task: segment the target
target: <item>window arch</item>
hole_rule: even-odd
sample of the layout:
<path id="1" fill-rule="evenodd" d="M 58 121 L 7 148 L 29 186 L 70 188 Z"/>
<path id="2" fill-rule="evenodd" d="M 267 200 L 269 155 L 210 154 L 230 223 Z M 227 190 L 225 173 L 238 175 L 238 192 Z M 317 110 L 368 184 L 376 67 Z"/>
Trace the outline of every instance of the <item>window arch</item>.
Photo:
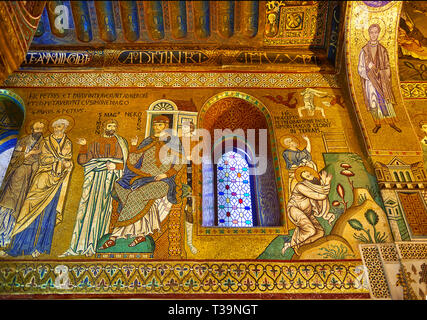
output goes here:
<path id="1" fill-rule="evenodd" d="M 252 217 L 252 226 L 249 222 L 247 226 L 260 227 L 281 226 L 283 209 L 280 205 L 283 201 L 282 194 L 278 191 L 283 190 L 281 182 L 277 176 L 278 172 L 278 167 L 274 136 L 271 136 L 271 124 L 269 115 L 263 113 L 264 108 L 257 101 L 253 102 L 247 101 L 253 98 L 245 94 L 231 91 L 216 96 L 210 99 L 199 113 L 199 123 L 200 127 L 209 131 L 212 162 L 202 162 L 200 169 L 200 177 L 202 200 L 201 207 L 202 227 L 224 226 L 226 219 L 220 215 L 231 211 L 222 212 L 218 206 L 218 185 L 218 164 L 221 157 L 231 151 L 239 154 L 248 162 L 251 173 L 249 178 L 251 191 Z M 244 139 L 249 129 L 255 130 L 255 140 L 250 142 Z M 262 169 L 257 169 L 258 164 L 251 160 L 259 159 L 260 155 L 267 165 Z M 266 134 L 266 141 L 262 140 L 259 134 L 263 129 Z M 216 135 L 215 130 L 222 130 L 223 134 L 221 139 Z M 223 223 L 218 220 L 224 219 Z M 239 97 L 244 95 L 245 99 Z M 224 134 L 227 129 L 229 133 Z M 241 129 L 243 133 L 238 133 Z"/>
<path id="2" fill-rule="evenodd" d="M 398 175 L 397 172 L 393 172 L 394 178 L 395 176 L 395 181 L 399 182 L 400 180 Z"/>

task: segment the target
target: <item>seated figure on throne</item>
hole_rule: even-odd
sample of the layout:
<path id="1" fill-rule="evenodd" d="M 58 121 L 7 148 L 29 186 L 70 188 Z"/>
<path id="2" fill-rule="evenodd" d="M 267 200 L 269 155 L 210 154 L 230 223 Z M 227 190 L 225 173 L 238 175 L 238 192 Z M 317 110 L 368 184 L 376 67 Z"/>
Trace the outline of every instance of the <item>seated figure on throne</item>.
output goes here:
<path id="1" fill-rule="evenodd" d="M 116 181 L 114 186 L 113 197 L 118 203 L 117 209 L 113 211 L 110 223 L 110 237 L 99 249 L 103 250 L 115 246 L 117 238 L 134 238 L 128 246 L 133 247 L 146 240 L 146 236 L 160 230 L 161 221 L 165 219 L 173 204 L 180 203 L 182 195 L 182 185 L 186 179 L 186 168 L 183 164 L 182 155 L 182 149 L 179 139 L 170 136 L 165 129 L 169 128 L 169 118 L 160 115 L 153 119 L 153 135 L 146 138 L 137 147 L 138 137 L 132 139 L 126 166 L 122 178 Z M 168 150 L 167 155 L 162 152 Z"/>

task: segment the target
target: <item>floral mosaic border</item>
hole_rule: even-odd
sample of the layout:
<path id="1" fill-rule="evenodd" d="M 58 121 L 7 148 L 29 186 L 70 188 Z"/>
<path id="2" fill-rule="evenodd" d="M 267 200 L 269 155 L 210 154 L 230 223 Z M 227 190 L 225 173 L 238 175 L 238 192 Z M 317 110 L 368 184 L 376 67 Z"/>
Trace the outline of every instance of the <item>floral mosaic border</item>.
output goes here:
<path id="1" fill-rule="evenodd" d="M 231 294 L 268 294 L 268 297 L 290 294 L 332 294 L 337 295 L 352 294 L 360 298 L 369 298 L 368 290 L 358 285 L 355 267 L 362 265 L 360 260 L 282 262 L 260 261 L 167 261 L 73 261 L 0 261 L 0 297 L 16 295 L 45 294 L 106 294 L 156 294 L 160 295 L 169 294 L 213 294 L 229 296 Z"/>
<path id="2" fill-rule="evenodd" d="M 401 82 L 401 92 L 404 99 L 414 99 L 412 98 L 421 99 L 427 99 L 427 82 Z"/>

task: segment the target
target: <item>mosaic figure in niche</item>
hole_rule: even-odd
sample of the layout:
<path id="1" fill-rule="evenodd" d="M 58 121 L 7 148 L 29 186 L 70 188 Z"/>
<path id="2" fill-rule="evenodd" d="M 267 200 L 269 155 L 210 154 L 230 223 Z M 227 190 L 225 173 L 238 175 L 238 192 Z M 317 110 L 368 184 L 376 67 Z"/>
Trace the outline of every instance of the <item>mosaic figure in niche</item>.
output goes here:
<path id="1" fill-rule="evenodd" d="M 265 32 L 268 37 L 273 37 L 277 34 L 278 30 L 278 13 L 274 12 L 270 13 L 269 13 L 267 17 L 267 21 L 266 25 Z"/>
<path id="2" fill-rule="evenodd" d="M 322 217 L 331 224 L 335 218 L 334 214 L 329 212 L 330 207 L 328 198 L 332 176 L 323 170 L 320 174 L 312 168 L 307 166 L 301 166 L 295 172 L 295 177 L 298 182 L 292 192 L 287 205 L 287 209 L 288 217 L 295 226 L 294 232 L 290 241 L 285 241 L 282 251 L 283 255 L 288 248 L 294 249 L 295 253 L 299 255 L 298 249 L 303 245 L 311 243 L 323 237 L 325 233 L 323 228 L 315 217 Z"/>
<path id="3" fill-rule="evenodd" d="M 88 145 L 86 139 L 80 138 L 77 143 L 81 145 L 77 161 L 84 169 L 84 179 L 81 198 L 77 213 L 76 221 L 69 249 L 62 255 L 82 255 L 91 256 L 95 254 L 98 247 L 98 241 L 101 237 L 109 232 L 109 227 L 112 209 L 112 191 L 115 182 L 122 177 L 124 166 L 126 162 L 128 154 L 128 145 L 125 139 L 116 133 L 118 125 L 116 119 L 109 119 L 103 122 L 103 133 Z"/>
<path id="4" fill-rule="evenodd" d="M 43 133 L 45 129 L 45 124 L 40 121 L 35 121 L 31 127 L 31 134 L 20 138 L 16 146 L 9 165 L 9 169 L 3 181 L 2 190 L 0 197 L 0 246 L 5 247 L 10 243 L 13 226 L 23 204 L 31 183 L 33 177 L 36 171 L 37 171 L 43 138 Z"/>
<path id="5" fill-rule="evenodd" d="M 386 48 L 379 43 L 379 37 L 381 29 L 378 24 L 371 24 L 368 29 L 370 39 L 367 44 L 363 47 L 359 55 L 358 72 L 361 78 L 362 85 L 365 103 L 374 120 L 375 126 L 372 133 L 377 133 L 381 126 L 387 124 L 399 133 L 402 130 L 396 126 L 396 115 L 394 107 L 396 103 L 394 95 L 392 91 L 391 76 L 391 72 L 388 53 Z"/>
<path id="6" fill-rule="evenodd" d="M 187 120 L 182 122 L 182 136 L 181 138 L 187 165 L 187 184 L 191 189 L 192 183 L 192 151 L 194 147 L 198 144 L 198 141 L 192 141 L 191 139 L 194 135 L 195 129 L 194 122 Z M 184 209 L 185 215 L 185 225 L 187 240 L 187 244 L 194 255 L 198 252 L 197 248 L 193 245 L 192 241 L 193 231 L 193 215 L 194 205 L 193 196 L 187 197 L 187 201 L 186 205 Z"/>
<path id="7" fill-rule="evenodd" d="M 295 179 L 294 174 L 296 169 L 301 166 L 307 166 L 317 171 L 317 165 L 312 161 L 311 152 L 311 143 L 309 138 L 305 135 L 301 136 L 306 142 L 306 147 L 301 150 L 298 141 L 295 137 L 285 136 L 282 140 L 282 144 L 285 149 L 282 155 L 286 163 L 286 167 L 289 172 L 289 193 L 292 191 L 297 182 Z"/>
<path id="8" fill-rule="evenodd" d="M 117 238 L 125 238 L 130 237 L 134 239 L 128 246 L 133 247 L 146 240 L 146 236 L 160 230 L 161 221 L 166 218 L 173 204 L 180 202 L 182 195 L 182 184 L 186 176 L 186 168 L 183 164 L 182 149 L 178 139 L 173 139 L 166 131 L 169 125 L 169 119 L 165 116 L 158 116 L 153 119 L 154 134 L 146 138 L 137 147 L 138 137 L 132 139 L 128 157 L 122 178 L 115 183 L 114 192 L 118 203 L 117 212 L 113 211 L 110 226 L 111 233 L 109 239 L 101 246 L 101 250 L 114 246 Z M 161 149 L 167 144 L 171 154 L 160 156 Z"/>
<path id="9" fill-rule="evenodd" d="M 58 119 L 52 123 L 53 133 L 44 139 L 41 150 L 39 161 L 39 166 L 36 172 L 25 200 L 17 217 L 15 225 L 12 231 L 12 238 L 10 247 L 6 252 L 2 252 L 2 255 L 7 254 L 11 256 L 30 255 L 37 257 L 43 253 L 49 254 L 51 248 L 54 229 L 56 222 L 61 220 L 64 203 L 71 171 L 73 167 L 72 156 L 72 142 L 67 136 L 65 132 L 70 123 L 67 119 Z"/>

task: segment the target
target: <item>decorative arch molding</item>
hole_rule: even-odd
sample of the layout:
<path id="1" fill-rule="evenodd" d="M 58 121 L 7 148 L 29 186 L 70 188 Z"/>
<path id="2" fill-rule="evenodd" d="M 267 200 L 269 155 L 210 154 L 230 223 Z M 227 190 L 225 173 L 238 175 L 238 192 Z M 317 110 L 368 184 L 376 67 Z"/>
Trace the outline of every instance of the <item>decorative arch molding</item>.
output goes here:
<path id="1" fill-rule="evenodd" d="M 19 133 L 25 118 L 25 104 L 21 97 L 13 92 L 5 89 L 0 89 L 0 185 L 2 183 L 14 149 L 17 143 Z"/>
<path id="2" fill-rule="evenodd" d="M 206 115 L 208 114 L 208 110 L 214 105 L 224 99 L 231 98 L 235 98 L 243 100 L 252 106 L 263 115 L 267 126 L 267 130 L 270 144 L 270 150 L 269 155 L 271 162 L 273 177 L 276 183 L 276 188 L 278 197 L 280 212 L 280 223 L 282 224 L 272 227 L 263 227 L 253 228 L 258 230 L 252 230 L 251 233 L 253 234 L 269 232 L 274 233 L 286 233 L 287 231 L 285 210 L 283 182 L 281 180 L 279 160 L 275 132 L 273 128 L 272 118 L 269 111 L 261 101 L 254 97 L 246 93 L 238 91 L 223 91 L 209 98 L 203 105 L 198 115 L 197 128 L 202 129 L 206 129 L 206 125 L 210 125 L 206 121 Z M 197 207 L 197 216 L 199 221 L 203 222 L 203 214 L 202 210 L 203 206 L 203 190 L 202 190 L 204 170 L 201 165 L 197 165 L 194 171 L 196 176 L 195 181 L 200 181 L 200 184 L 196 185 L 195 188 L 196 194 L 198 194 L 202 197 L 202 201 Z M 222 231 L 216 230 L 207 230 L 209 227 L 200 223 L 198 231 L 199 235 L 204 235 Z M 242 233 L 247 234 L 247 231 L 237 227 L 236 229 L 224 231 L 227 233 L 237 234 Z"/>
<path id="3" fill-rule="evenodd" d="M 0 99 L 5 99 L 10 100 L 16 104 L 22 111 L 24 114 L 24 118 L 26 114 L 26 112 L 25 103 L 21 97 L 15 93 L 9 90 L 5 89 L 0 89 Z"/>
<path id="4" fill-rule="evenodd" d="M 202 127 L 203 121 L 203 116 L 212 105 L 217 102 L 223 99 L 228 98 L 238 98 L 248 102 L 258 108 L 264 115 L 266 119 L 268 126 L 269 131 L 273 132 L 272 118 L 268 110 L 262 102 L 256 98 L 246 93 L 238 91 L 223 91 L 213 96 L 206 101 L 202 107 L 199 113 L 199 127 Z"/>

